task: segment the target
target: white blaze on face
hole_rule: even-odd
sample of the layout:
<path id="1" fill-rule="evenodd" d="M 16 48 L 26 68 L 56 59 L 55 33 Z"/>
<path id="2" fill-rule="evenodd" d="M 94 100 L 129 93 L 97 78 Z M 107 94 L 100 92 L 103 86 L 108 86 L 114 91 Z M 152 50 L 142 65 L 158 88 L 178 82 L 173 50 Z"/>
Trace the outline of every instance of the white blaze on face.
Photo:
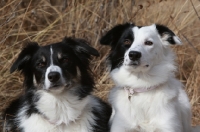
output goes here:
<path id="1" fill-rule="evenodd" d="M 47 69 L 45 75 L 45 89 L 49 89 L 51 87 L 51 83 L 48 78 L 48 74 L 51 72 L 56 72 L 60 73 L 61 77 L 61 79 L 63 78 L 62 75 L 62 73 L 61 68 L 55 65 L 54 66 L 53 57 L 53 50 L 51 45 L 50 50 L 50 65 Z M 62 81 L 64 80 L 62 80 L 60 80 Z"/>

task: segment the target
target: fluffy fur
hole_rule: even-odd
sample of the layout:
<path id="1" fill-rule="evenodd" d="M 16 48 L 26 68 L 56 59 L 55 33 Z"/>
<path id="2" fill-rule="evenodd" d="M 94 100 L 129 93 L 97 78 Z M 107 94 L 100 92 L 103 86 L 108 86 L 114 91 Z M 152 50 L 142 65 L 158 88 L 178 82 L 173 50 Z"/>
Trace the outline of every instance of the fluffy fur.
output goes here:
<path id="1" fill-rule="evenodd" d="M 40 46 L 36 43 L 30 43 L 23 49 L 14 63 L 11 68 L 11 73 L 17 70 L 21 71 L 23 74 L 25 79 L 24 81 L 25 91 L 23 95 L 12 103 L 6 111 L 6 128 L 12 131 L 29 132 L 108 132 L 109 130 L 108 122 L 111 114 L 111 107 L 98 98 L 90 95 L 94 87 L 94 81 L 90 74 L 89 61 L 91 55 L 98 56 L 98 51 L 89 46 L 86 41 L 79 39 L 66 38 L 61 42 L 44 46 Z"/>
<path id="2" fill-rule="evenodd" d="M 111 68 L 111 76 L 115 83 L 115 87 L 110 91 L 109 100 L 112 106 L 113 110 L 112 116 L 110 120 L 111 128 L 111 132 L 185 132 L 200 131 L 200 128 L 191 128 L 191 110 L 188 98 L 180 81 L 176 79 L 174 73 L 176 70 L 175 62 L 174 61 L 175 57 L 170 48 L 170 45 L 181 44 L 180 39 L 168 28 L 162 25 L 155 24 L 150 26 L 138 27 L 133 24 L 117 25 L 101 38 L 100 43 L 106 45 L 111 45 L 111 50 L 108 58 Z M 136 91 L 132 94 L 128 91 Z M 128 90 L 124 89 L 128 87 Z"/>

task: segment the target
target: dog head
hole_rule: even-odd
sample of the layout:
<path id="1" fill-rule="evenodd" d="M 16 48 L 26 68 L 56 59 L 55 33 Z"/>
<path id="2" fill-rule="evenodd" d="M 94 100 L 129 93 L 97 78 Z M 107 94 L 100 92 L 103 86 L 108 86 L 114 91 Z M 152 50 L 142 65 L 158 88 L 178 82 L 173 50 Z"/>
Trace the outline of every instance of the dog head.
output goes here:
<path id="1" fill-rule="evenodd" d="M 168 58 L 166 57 L 170 54 L 169 45 L 181 44 L 181 42 L 179 38 L 167 27 L 162 25 L 156 24 L 149 26 L 140 27 L 133 25 L 135 24 L 130 24 L 126 23 L 126 24 L 116 26 L 110 30 L 100 39 L 100 43 L 103 45 L 109 45 L 111 46 L 111 50 L 108 58 L 110 62 L 111 66 L 111 70 L 124 66 L 129 69 L 135 72 L 143 72 L 149 70 L 152 66 L 154 64 L 159 62 L 153 62 L 155 61 L 159 61 L 159 59 Z"/>
<path id="2" fill-rule="evenodd" d="M 158 65 L 168 59 L 173 59 L 173 57 L 170 58 L 171 53 L 169 49 L 169 45 L 180 44 L 181 44 L 181 42 L 179 38 L 168 28 L 162 25 L 156 25 L 154 24 L 150 26 L 146 26 L 139 28 L 140 27 L 135 27 L 133 28 L 134 36 L 134 41 L 126 52 L 124 58 L 124 66 L 135 72 L 143 72 L 147 71 L 156 65 Z"/>
<path id="3" fill-rule="evenodd" d="M 78 84 L 82 86 L 81 92 L 86 94 L 92 90 L 94 83 L 92 78 L 90 75 L 89 64 L 89 60 L 91 55 L 95 56 L 99 56 L 98 51 L 88 45 L 86 41 L 81 39 L 64 38 L 62 42 L 52 44 L 44 46 L 40 46 L 36 43 L 30 43 L 22 50 L 17 59 L 12 66 L 10 70 L 11 73 L 17 70 L 22 71 L 25 77 L 24 83 L 27 89 L 33 88 L 38 89 L 46 90 L 52 92 L 57 91 L 61 92 L 64 90 L 69 89 Z"/>
<path id="4" fill-rule="evenodd" d="M 134 37 L 132 29 L 134 26 L 134 24 L 126 23 L 127 24 L 118 25 L 114 27 L 110 30 L 100 39 L 100 43 L 103 45 L 107 45 L 111 46 L 111 50 L 108 58 L 110 62 L 111 67 L 111 71 L 112 70 L 116 68 L 119 67 L 123 64 L 124 56 L 125 52 L 129 49 L 134 40 Z"/>

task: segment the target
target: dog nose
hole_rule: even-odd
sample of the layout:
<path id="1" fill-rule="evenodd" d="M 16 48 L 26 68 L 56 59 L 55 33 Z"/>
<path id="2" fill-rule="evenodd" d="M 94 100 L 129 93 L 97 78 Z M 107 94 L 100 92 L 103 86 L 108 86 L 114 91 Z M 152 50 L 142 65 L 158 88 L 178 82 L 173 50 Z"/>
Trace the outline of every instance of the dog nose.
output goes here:
<path id="1" fill-rule="evenodd" d="M 130 51 L 129 54 L 129 59 L 135 61 L 133 60 L 137 60 L 141 58 L 141 52 L 135 51 Z"/>
<path id="2" fill-rule="evenodd" d="M 60 78 L 60 73 L 56 72 L 51 72 L 48 74 L 48 78 L 50 82 L 55 82 L 59 80 Z"/>

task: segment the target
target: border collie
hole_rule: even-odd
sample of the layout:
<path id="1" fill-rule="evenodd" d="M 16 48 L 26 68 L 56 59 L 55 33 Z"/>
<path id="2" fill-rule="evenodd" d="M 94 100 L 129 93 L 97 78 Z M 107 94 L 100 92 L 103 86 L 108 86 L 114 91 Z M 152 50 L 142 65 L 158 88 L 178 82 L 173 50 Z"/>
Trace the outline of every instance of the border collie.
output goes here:
<path id="1" fill-rule="evenodd" d="M 189 132 L 196 131 L 191 126 L 191 110 L 189 101 L 185 91 L 183 90 L 183 86 L 180 81 L 175 78 L 176 67 L 174 62 L 175 56 L 171 50 L 169 45 L 181 44 L 180 39 L 167 27 L 162 25 L 154 24 L 150 26 L 138 27 L 133 24 L 125 23 L 127 24 L 117 25 L 109 31 L 99 40 L 102 45 L 107 45 L 111 46 L 111 50 L 108 59 L 110 63 L 111 71 L 111 76 L 115 83 L 115 87 L 110 92 L 109 97 L 109 101 L 112 105 L 113 111 L 110 121 L 111 127 L 111 132 Z"/>
<path id="2" fill-rule="evenodd" d="M 99 56 L 98 51 L 88 45 L 86 41 L 82 39 L 64 38 L 64 41 L 44 46 L 40 46 L 36 43 L 30 43 L 23 49 L 14 63 L 11 68 L 11 73 L 17 70 L 22 72 L 24 76 L 25 93 L 18 99 L 14 101 L 6 111 L 6 128 L 10 130 L 26 132 L 109 132 L 109 127 L 108 122 L 111 114 L 111 110 L 110 106 L 98 98 L 90 95 L 94 87 L 94 82 L 89 69 L 89 60 L 91 55 L 95 56 Z"/>

